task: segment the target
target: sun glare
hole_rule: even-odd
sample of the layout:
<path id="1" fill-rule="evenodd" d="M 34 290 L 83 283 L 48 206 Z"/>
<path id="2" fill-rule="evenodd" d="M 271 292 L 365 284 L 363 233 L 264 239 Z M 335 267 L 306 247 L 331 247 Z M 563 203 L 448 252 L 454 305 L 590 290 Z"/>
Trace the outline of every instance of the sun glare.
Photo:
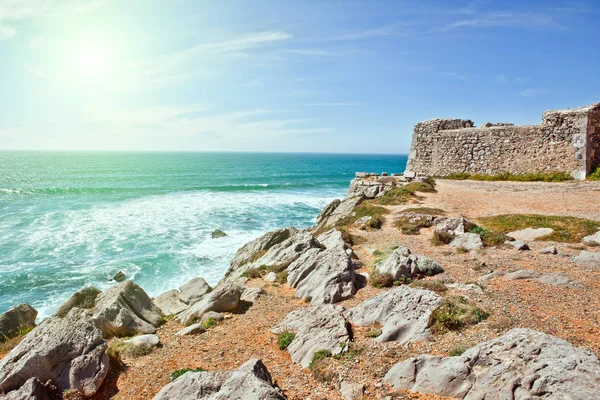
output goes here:
<path id="1" fill-rule="evenodd" d="M 87 79 L 102 80 L 108 78 L 111 72 L 112 65 L 113 61 L 110 47 L 102 43 L 93 41 L 82 41 L 73 46 L 70 63 L 74 73 L 82 78 Z"/>

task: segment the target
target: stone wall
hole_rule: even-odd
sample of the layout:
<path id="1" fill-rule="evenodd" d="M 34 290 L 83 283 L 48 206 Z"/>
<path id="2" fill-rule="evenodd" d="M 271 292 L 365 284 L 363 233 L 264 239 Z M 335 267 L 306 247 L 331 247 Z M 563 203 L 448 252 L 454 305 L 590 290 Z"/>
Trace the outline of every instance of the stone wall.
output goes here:
<path id="1" fill-rule="evenodd" d="M 568 173 L 578 179 L 582 179 L 600 164 L 600 103 L 591 106 L 574 109 L 544 112 L 541 124 L 529 126 L 516 126 L 504 123 L 492 124 L 487 122 L 481 127 L 475 128 L 472 121 L 457 119 L 438 119 L 422 122 L 415 125 L 411 149 L 405 175 L 446 176 L 453 173 L 496 174 L 506 172 L 517 174 L 560 171 Z"/>

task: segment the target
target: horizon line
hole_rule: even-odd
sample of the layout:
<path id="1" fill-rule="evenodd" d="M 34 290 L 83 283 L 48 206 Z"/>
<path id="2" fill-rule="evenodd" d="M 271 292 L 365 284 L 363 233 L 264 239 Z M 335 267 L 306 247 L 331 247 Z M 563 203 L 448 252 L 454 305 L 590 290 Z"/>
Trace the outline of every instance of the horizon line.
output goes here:
<path id="1" fill-rule="evenodd" d="M 248 151 L 226 150 L 222 151 L 200 150 L 92 150 L 78 149 L 74 150 L 60 149 L 0 149 L 0 152 L 16 152 L 65 153 L 128 153 L 181 154 L 196 154 L 203 153 L 226 154 L 305 154 L 309 155 L 313 154 L 330 155 L 375 155 L 398 156 L 408 156 L 408 153 L 392 153 L 370 152 L 361 153 L 357 152 L 316 152 L 312 151 L 308 152 L 300 151 Z"/>

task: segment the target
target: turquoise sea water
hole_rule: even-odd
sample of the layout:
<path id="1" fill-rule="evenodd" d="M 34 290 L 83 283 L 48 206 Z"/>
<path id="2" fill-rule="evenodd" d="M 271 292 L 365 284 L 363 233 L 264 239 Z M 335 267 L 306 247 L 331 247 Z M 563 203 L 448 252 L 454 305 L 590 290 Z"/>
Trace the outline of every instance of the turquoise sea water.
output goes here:
<path id="1" fill-rule="evenodd" d="M 40 317 L 48 316 L 74 291 L 90 284 L 104 290 L 112 284 L 109 279 L 120 269 L 153 296 L 178 286 L 197 276 L 202 276 L 211 284 L 218 283 L 238 247 L 269 230 L 292 225 L 302 229 L 312 225 L 321 208 L 335 198 L 343 197 L 355 171 L 404 172 L 406 156 L 374 155 L 279 154 L 251 153 L 82 153 L 54 152 L 0 152 L 0 313 L 21 302 L 31 303 L 40 313 Z M 220 239 L 210 239 L 210 232 L 220 228 L 230 236 Z"/>

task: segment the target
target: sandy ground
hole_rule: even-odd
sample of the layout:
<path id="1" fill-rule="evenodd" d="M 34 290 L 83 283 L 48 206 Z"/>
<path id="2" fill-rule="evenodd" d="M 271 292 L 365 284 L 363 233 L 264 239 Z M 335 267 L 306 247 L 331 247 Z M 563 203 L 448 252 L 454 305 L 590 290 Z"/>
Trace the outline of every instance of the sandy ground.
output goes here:
<path id="1" fill-rule="evenodd" d="M 374 263 L 373 250 L 389 253 L 395 245 L 407 245 L 413 253 L 427 255 L 440 263 L 447 271 L 440 276 L 426 279 L 440 279 L 474 283 L 483 275 L 495 270 L 531 269 L 542 272 L 562 272 L 584 284 L 582 288 L 562 288 L 530 280 L 508 281 L 500 276 L 486 283 L 483 295 L 451 290 L 443 295 L 463 295 L 492 314 L 487 321 L 459 332 L 432 336 L 426 341 L 412 344 L 406 347 L 394 343 L 378 344 L 366 336 L 368 328 L 353 327 L 354 340 L 351 355 L 341 360 L 329 359 L 328 364 L 333 377 L 325 383 L 315 379 L 310 372 L 291 362 L 289 354 L 276 347 L 276 336 L 269 332 L 291 310 L 307 306 L 304 302 L 293 297 L 293 291 L 284 286 L 274 286 L 256 278 L 248 282 L 248 286 L 264 287 L 267 293 L 252 305 L 247 304 L 216 327 L 201 335 L 179 338 L 173 334 L 182 327 L 172 320 L 158 330 L 162 345 L 149 355 L 125 360 L 122 371 L 114 371 L 95 399 L 150 399 L 170 380 L 169 375 L 176 369 L 201 367 L 207 370 L 233 369 L 252 358 L 261 358 L 284 393 L 291 399 L 340 399 L 339 382 L 365 383 L 365 399 L 381 399 L 393 392 L 383 383 L 382 378 L 392 365 L 409 357 L 423 353 L 443 355 L 458 347 L 468 347 L 497 336 L 514 327 L 529 327 L 561 337 L 600 354 L 600 269 L 578 267 L 569 258 L 580 251 L 573 246 L 559 243 L 535 242 L 529 243 L 533 250 L 556 244 L 560 255 L 544 255 L 531 251 L 524 252 L 509 248 L 487 248 L 476 253 L 459 254 L 447 246 L 433 246 L 428 242 L 432 234 L 430 229 L 423 229 L 419 235 L 405 236 L 391 224 L 396 213 L 416 205 L 394 206 L 383 229 L 374 231 L 352 230 L 363 242 L 353 248 L 365 266 L 358 272 L 368 272 Z M 563 183 L 557 184 L 456 181 L 438 181 L 438 192 L 425 194 L 419 205 L 444 209 L 449 215 L 463 215 L 473 219 L 484 216 L 507 213 L 532 213 L 576 216 L 600 220 L 600 183 Z M 349 308 L 383 290 L 368 286 L 358 291 L 356 296 L 338 304 Z M 394 399 L 442 399 L 436 396 L 401 393 L 393 393 Z"/>

